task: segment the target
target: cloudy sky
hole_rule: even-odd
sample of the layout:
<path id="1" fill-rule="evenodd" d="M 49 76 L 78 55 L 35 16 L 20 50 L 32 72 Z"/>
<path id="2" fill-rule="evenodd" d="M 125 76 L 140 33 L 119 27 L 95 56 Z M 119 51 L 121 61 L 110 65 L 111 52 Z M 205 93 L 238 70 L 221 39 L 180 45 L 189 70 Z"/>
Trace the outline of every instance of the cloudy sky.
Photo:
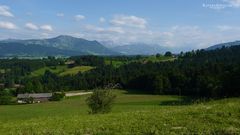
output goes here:
<path id="1" fill-rule="evenodd" d="M 240 40 L 240 0 L 0 0 L 0 39 L 16 38 L 19 39 L 48 38 L 60 35 L 70 35 L 91 40 L 106 41 L 118 45 L 136 43 L 158 44 L 158 45 L 188 50 L 207 47 L 217 43 Z"/>

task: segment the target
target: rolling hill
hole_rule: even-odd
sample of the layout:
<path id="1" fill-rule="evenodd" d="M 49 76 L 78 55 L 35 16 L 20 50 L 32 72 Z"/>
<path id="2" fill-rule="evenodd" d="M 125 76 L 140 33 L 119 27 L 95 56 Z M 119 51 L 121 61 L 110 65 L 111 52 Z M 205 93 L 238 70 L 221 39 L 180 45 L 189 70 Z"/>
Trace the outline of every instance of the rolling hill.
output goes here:
<path id="1" fill-rule="evenodd" d="M 26 44 L 14 42 L 10 42 L 12 43 L 0 43 L 0 56 L 4 56 L 2 57 L 9 56 L 55 56 L 60 55 L 64 56 L 81 55 L 86 54 L 88 53 L 74 51 L 68 50 L 64 50 L 52 47 L 41 46 L 37 45 L 30 44 Z"/>
<path id="2" fill-rule="evenodd" d="M 240 99 L 238 98 L 225 99 L 207 102 L 195 103 L 187 102 L 184 97 L 174 96 L 137 94 L 127 93 L 126 91 L 118 90 L 113 91 L 117 96 L 112 112 L 108 114 L 90 115 L 88 113 L 88 108 L 85 100 L 89 95 L 70 97 L 58 102 L 48 102 L 40 104 L 20 105 L 16 105 L 0 106 L 0 124 L 1 122 L 0 134 L 29 135 L 44 135 L 49 134 L 53 135 L 84 134 L 90 134 L 111 135 L 117 133 L 125 135 L 134 134 L 144 135 L 167 134 L 240 134 L 239 125 L 239 108 Z"/>

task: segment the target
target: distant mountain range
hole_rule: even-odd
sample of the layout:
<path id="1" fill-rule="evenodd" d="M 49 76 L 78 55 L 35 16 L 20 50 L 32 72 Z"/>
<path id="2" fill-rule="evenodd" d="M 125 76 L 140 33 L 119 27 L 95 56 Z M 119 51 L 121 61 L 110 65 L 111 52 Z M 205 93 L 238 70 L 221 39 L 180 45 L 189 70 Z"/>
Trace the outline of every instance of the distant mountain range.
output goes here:
<path id="1" fill-rule="evenodd" d="M 126 55 L 150 55 L 160 53 L 162 54 L 165 53 L 165 52 L 171 50 L 166 47 L 164 47 L 157 45 L 152 45 L 139 43 L 137 44 L 132 44 L 120 46 L 118 46 L 111 48 L 112 50 L 120 53 Z"/>
<path id="2" fill-rule="evenodd" d="M 154 45 L 139 43 L 124 45 L 114 46 L 113 42 L 107 41 L 106 42 L 102 41 L 101 43 L 97 41 L 90 41 L 85 39 L 73 37 L 69 36 L 62 35 L 54 38 L 44 39 L 19 40 L 12 39 L 4 40 L 0 41 L 0 57 L 27 56 L 32 56 L 36 57 L 47 56 L 65 56 L 88 55 L 150 55 L 159 53 L 163 54 L 167 51 L 174 51 L 173 48 L 169 48 L 157 45 Z M 213 50 L 218 48 L 222 48 L 223 46 L 227 47 L 231 46 L 240 45 L 240 41 L 234 41 L 236 42 L 231 42 L 219 44 L 209 47 L 204 50 Z"/>
<path id="3" fill-rule="evenodd" d="M 223 43 L 211 46 L 205 49 L 206 50 L 213 50 L 221 48 L 225 46 L 226 47 L 228 47 L 240 45 L 240 41 L 233 41 L 235 42 L 231 42 Z"/>
<path id="4" fill-rule="evenodd" d="M 24 56 L 32 56 L 36 57 L 43 56 L 72 56 L 81 54 L 82 55 L 86 53 L 84 53 L 75 51 L 65 50 L 60 49 L 52 47 L 48 47 L 37 45 L 30 44 L 26 45 L 21 43 L 13 42 L 9 43 L 0 43 L 0 57 L 7 57 Z"/>
<path id="5" fill-rule="evenodd" d="M 119 53 L 113 51 L 103 46 L 103 45 L 96 41 L 91 41 L 80 38 L 70 37 L 72 36 L 66 36 L 62 35 L 54 38 L 46 39 L 42 39 L 22 40 L 6 40 L 0 41 L 0 50 L 1 56 L 52 56 L 61 55 L 65 56 L 84 55 L 119 55 Z"/>

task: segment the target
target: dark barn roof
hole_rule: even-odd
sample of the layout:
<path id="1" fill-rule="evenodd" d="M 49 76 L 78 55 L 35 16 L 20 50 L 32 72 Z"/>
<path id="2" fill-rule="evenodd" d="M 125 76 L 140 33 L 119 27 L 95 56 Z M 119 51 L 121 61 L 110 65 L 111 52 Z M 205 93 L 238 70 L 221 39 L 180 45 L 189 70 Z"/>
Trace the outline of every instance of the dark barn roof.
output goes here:
<path id="1" fill-rule="evenodd" d="M 29 97 L 36 98 L 48 98 L 52 97 L 52 93 L 37 93 L 35 94 L 18 94 L 17 97 L 18 99 L 27 98 L 31 98 Z"/>

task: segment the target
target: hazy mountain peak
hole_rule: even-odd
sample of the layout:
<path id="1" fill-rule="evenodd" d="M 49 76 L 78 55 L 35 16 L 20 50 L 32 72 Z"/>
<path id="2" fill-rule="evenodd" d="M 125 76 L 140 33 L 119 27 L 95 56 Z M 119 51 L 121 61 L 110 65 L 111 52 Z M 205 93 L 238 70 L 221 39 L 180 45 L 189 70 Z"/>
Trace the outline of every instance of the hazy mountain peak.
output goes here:
<path id="1" fill-rule="evenodd" d="M 60 35 L 56 37 L 54 38 L 74 38 L 74 37 L 67 35 Z"/>
<path id="2" fill-rule="evenodd" d="M 88 41 L 86 39 L 74 37 L 69 35 L 60 35 L 54 38 L 50 38 L 50 39 L 54 39 L 65 40 L 84 40 Z"/>
<path id="3" fill-rule="evenodd" d="M 118 54 L 105 47 L 97 41 L 91 41 L 84 39 L 74 37 L 66 35 L 61 35 L 54 38 L 44 39 L 38 39 L 24 40 L 20 40 L 8 41 L 10 40 L 1 41 L 0 44 L 1 46 L 1 43 L 7 43 L 16 44 L 18 43 L 24 45 L 29 46 L 29 48 L 33 46 L 37 46 L 48 47 L 59 49 L 65 51 L 70 51 L 75 53 L 72 55 L 76 55 L 75 51 L 76 52 L 79 52 L 79 55 L 85 54 L 84 55 L 88 54 L 101 55 L 114 55 Z M 16 47 L 15 45 L 14 47 Z M 16 49 L 18 49 L 17 47 Z"/>

